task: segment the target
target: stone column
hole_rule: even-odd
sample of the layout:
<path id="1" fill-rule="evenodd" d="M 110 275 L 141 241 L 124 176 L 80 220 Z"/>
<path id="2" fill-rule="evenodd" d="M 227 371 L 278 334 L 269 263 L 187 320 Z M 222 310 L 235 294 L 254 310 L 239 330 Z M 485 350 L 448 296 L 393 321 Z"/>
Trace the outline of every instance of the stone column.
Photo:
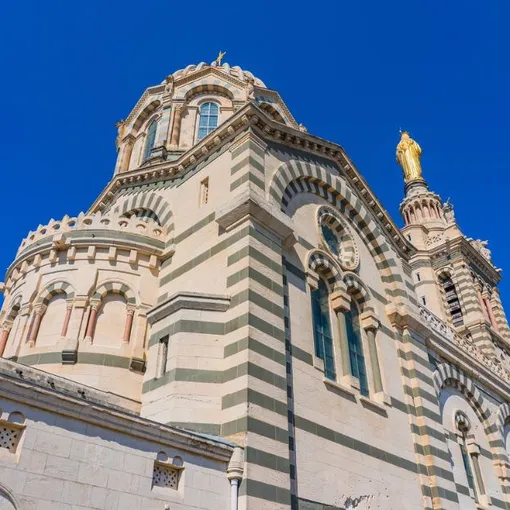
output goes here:
<path id="1" fill-rule="evenodd" d="M 68 329 L 71 316 L 73 307 L 73 302 L 68 300 L 67 305 L 66 314 L 63 325 L 61 333 L 61 337 L 65 338 L 67 334 Z"/>
<path id="2" fill-rule="evenodd" d="M 12 326 L 12 324 L 4 324 L 3 328 L 1 329 L 0 336 L 0 357 L 4 357 L 3 356 Z"/>
<path id="3" fill-rule="evenodd" d="M 34 315 L 33 320 L 29 334 L 28 341 L 29 347 L 34 347 L 38 334 L 43 316 L 43 312 L 42 308 L 37 308 Z"/>
<path id="4" fill-rule="evenodd" d="M 91 301 L 90 307 L 91 307 L 90 311 L 89 320 L 85 337 L 85 341 L 92 343 L 92 339 L 94 334 L 97 317 L 98 310 L 100 305 L 100 301 L 93 300 L 95 301 Z"/>
<path id="5" fill-rule="evenodd" d="M 135 312 L 134 308 L 130 307 L 127 308 L 125 326 L 123 338 L 124 343 L 129 343 L 131 335 L 133 320 L 134 312 Z"/>
<path id="6" fill-rule="evenodd" d="M 170 143 L 171 148 L 178 148 L 179 144 L 181 124 L 182 116 L 184 105 L 177 105 L 175 109 L 173 121 L 172 132 Z"/>
<path id="7" fill-rule="evenodd" d="M 497 323 L 492 307 L 491 299 L 490 299 L 488 294 L 484 296 L 484 303 L 485 303 L 489 318 L 489 320 L 491 324 L 495 331 L 499 332 L 498 326 Z"/>
<path id="8" fill-rule="evenodd" d="M 331 294 L 331 306 L 337 317 L 339 348 L 339 352 L 341 360 L 340 370 L 337 370 L 340 379 L 349 386 L 352 386 L 352 371 L 350 363 L 349 348 L 346 323 L 345 312 L 349 310 L 351 298 L 345 289 L 338 289 Z M 338 362 L 338 356 L 336 358 Z"/>
<path id="9" fill-rule="evenodd" d="M 361 320 L 361 327 L 365 330 L 367 337 L 368 348 L 371 365 L 373 382 L 374 392 L 379 393 L 383 391 L 382 379 L 379 360 L 378 358 L 376 340 L 376 332 L 379 326 L 379 321 L 375 316 L 372 311 L 362 313 Z"/>
<path id="10" fill-rule="evenodd" d="M 498 327 L 499 332 L 502 336 L 508 340 L 510 340 L 510 331 L 505 313 L 500 298 L 498 289 L 495 286 L 492 290 L 492 297 L 491 301 L 493 305 L 494 313 Z"/>
<path id="11" fill-rule="evenodd" d="M 129 137 L 125 140 L 122 152 L 122 156 L 120 172 L 124 172 L 129 170 L 130 162 L 135 140 L 133 136 L 129 135 Z"/>

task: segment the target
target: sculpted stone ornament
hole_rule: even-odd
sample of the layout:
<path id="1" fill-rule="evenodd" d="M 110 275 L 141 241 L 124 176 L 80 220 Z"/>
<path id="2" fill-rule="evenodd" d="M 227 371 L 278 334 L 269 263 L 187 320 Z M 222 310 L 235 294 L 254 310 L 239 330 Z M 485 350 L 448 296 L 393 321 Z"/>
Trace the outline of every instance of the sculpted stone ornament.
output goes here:
<path id="1" fill-rule="evenodd" d="M 397 161 L 401 166 L 403 170 L 405 182 L 408 183 L 414 181 L 423 181 L 422 174 L 422 170 L 420 160 L 422 152 L 421 148 L 418 143 L 411 138 L 408 132 L 405 131 L 401 133 L 401 140 L 397 146 L 396 157 Z"/>
<path id="2" fill-rule="evenodd" d="M 248 82 L 247 99 L 250 100 L 255 100 L 255 90 L 254 85 L 255 81 L 252 77 L 248 78 Z"/>
<path id="3" fill-rule="evenodd" d="M 301 122 L 298 126 L 299 131 L 307 133 L 307 129 Z"/>
<path id="4" fill-rule="evenodd" d="M 471 238 L 467 238 L 467 239 L 476 250 L 488 261 L 492 263 L 491 252 L 487 247 L 488 243 L 488 241 L 476 240 Z"/>
<path id="5" fill-rule="evenodd" d="M 115 124 L 115 125 L 118 130 L 118 132 L 116 140 L 116 144 L 117 146 L 124 136 L 125 132 L 126 124 L 126 120 L 122 119 Z"/>
<path id="6" fill-rule="evenodd" d="M 455 215 L 453 206 L 450 202 L 449 198 L 443 205 L 442 209 L 446 220 L 447 224 L 450 225 L 455 223 Z"/>
<path id="7" fill-rule="evenodd" d="M 166 84 L 165 87 L 165 94 L 168 95 L 172 95 L 174 87 L 174 78 L 172 75 L 168 75 L 165 79 Z"/>

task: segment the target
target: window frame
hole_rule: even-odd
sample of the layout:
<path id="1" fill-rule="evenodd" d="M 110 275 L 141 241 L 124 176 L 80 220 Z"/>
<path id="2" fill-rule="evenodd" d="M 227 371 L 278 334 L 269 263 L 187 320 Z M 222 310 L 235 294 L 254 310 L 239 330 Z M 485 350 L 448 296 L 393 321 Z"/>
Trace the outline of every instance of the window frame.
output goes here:
<path id="1" fill-rule="evenodd" d="M 206 99 L 198 105 L 198 115 L 196 125 L 196 129 L 195 138 L 197 143 L 205 138 L 212 132 L 219 127 L 220 122 L 221 108 L 221 104 L 218 102 L 211 99 Z M 200 137 L 200 133 L 201 125 L 200 125 L 202 117 L 202 109 L 206 105 L 215 105 L 217 109 L 217 123 L 215 127 L 210 129 L 209 123 L 206 128 L 208 131 L 204 136 Z M 210 118 L 210 112 L 207 117 Z"/>
<path id="2" fill-rule="evenodd" d="M 158 125 L 159 118 L 153 118 L 148 125 L 146 132 L 142 157 L 142 163 L 150 159 L 151 152 L 155 145 L 157 137 Z M 153 133 L 150 132 L 154 125 L 154 130 Z M 151 140 L 150 136 L 153 136 L 152 142 Z"/>

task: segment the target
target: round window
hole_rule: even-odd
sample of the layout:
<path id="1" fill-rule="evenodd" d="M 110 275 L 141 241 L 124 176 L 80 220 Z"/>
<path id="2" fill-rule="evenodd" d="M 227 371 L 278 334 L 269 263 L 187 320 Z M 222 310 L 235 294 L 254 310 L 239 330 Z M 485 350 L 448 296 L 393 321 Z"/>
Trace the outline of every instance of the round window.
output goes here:
<path id="1" fill-rule="evenodd" d="M 331 227 L 323 224 L 322 223 L 321 228 L 323 237 L 326 243 L 328 248 L 332 253 L 338 257 L 340 257 L 340 243 L 338 238 L 336 234 Z"/>

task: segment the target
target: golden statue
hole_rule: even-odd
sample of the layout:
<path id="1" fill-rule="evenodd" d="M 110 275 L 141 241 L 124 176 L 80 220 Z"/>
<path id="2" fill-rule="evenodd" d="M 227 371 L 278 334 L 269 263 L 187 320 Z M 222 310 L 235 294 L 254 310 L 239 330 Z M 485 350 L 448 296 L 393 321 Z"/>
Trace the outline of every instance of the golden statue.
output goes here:
<path id="1" fill-rule="evenodd" d="M 216 62 L 218 66 L 221 66 L 221 62 L 225 56 L 226 54 L 226 52 L 222 52 L 220 49 L 219 53 L 218 58 L 217 56 Z"/>
<path id="2" fill-rule="evenodd" d="M 397 160 L 403 169 L 404 177 L 406 183 L 413 181 L 423 181 L 422 174 L 422 170 L 420 160 L 422 152 L 421 148 L 417 142 L 410 137 L 408 132 L 401 132 L 401 140 L 397 146 L 396 155 Z"/>

